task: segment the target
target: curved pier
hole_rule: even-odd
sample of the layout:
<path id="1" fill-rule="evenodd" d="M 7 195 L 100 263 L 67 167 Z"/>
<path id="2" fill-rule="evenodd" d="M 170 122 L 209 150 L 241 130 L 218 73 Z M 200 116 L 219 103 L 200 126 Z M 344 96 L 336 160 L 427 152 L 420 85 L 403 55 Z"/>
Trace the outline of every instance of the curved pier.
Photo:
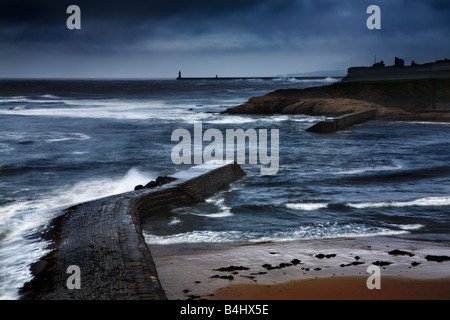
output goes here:
<path id="1" fill-rule="evenodd" d="M 49 250 L 51 251 L 30 267 L 34 278 L 20 289 L 21 299 L 54 300 L 60 299 L 91 300 L 133 299 L 138 300 L 147 299 L 154 300 L 167 298 L 158 278 L 157 271 L 150 252 L 143 236 L 140 221 L 147 215 L 176 207 L 190 205 L 201 201 L 245 175 L 245 173 L 237 163 L 206 163 L 172 175 L 175 181 L 152 189 L 143 189 L 79 204 L 66 209 L 64 213 L 51 221 L 43 236 L 50 243 Z M 72 275 L 67 268 L 74 265 L 80 268 L 80 289 L 69 289 L 67 283 Z"/>

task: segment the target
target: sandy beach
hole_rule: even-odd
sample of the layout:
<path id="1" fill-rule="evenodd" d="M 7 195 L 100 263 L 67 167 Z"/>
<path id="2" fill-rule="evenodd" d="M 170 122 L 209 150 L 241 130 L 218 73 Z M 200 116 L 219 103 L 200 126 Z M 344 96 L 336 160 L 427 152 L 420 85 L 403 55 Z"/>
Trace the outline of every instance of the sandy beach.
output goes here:
<path id="1" fill-rule="evenodd" d="M 329 299 L 376 300 L 450 299 L 450 249 L 448 245 L 387 237 L 365 237 L 367 238 L 308 240 L 292 242 L 264 243 L 211 247 L 200 245 L 186 245 L 180 244 L 168 246 L 150 245 L 161 283 L 170 300 L 187 299 L 232 300 L 325 300 Z M 380 267 L 380 289 L 368 289 L 366 282 L 371 275 L 367 270 L 372 264 Z"/>
<path id="2" fill-rule="evenodd" d="M 338 276 L 325 278 L 297 280 L 273 285 L 260 285 L 238 284 L 222 288 L 215 292 L 213 299 L 224 300 L 446 300 L 450 299 L 450 278 L 434 279 L 418 279 L 406 277 L 393 277 L 387 276 L 382 279 L 382 285 L 379 290 L 375 289 L 370 290 L 365 286 L 367 277 L 350 277 Z"/>

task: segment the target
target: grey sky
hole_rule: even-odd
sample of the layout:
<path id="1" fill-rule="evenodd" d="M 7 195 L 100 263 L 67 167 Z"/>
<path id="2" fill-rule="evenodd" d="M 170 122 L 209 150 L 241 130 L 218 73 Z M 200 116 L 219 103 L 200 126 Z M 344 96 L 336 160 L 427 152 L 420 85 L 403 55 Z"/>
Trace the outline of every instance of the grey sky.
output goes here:
<path id="1" fill-rule="evenodd" d="M 110 77 L 145 78 L 175 77 L 180 69 L 187 76 L 268 76 L 281 74 L 341 69 L 356 65 L 371 65 L 375 56 L 392 65 L 395 55 L 404 58 L 407 64 L 414 60 L 419 63 L 450 57 L 450 1 L 388 0 L 376 1 L 354 0 L 333 1 L 329 0 L 184 0 L 146 1 L 128 0 L 92 1 L 80 0 L 6 1 L 0 0 L 0 77 L 89 77 L 106 78 Z M 81 30 L 68 30 L 66 26 L 68 15 L 65 8 L 76 3 L 81 9 Z M 366 8 L 374 3 L 381 8 L 381 30 L 368 30 Z"/>

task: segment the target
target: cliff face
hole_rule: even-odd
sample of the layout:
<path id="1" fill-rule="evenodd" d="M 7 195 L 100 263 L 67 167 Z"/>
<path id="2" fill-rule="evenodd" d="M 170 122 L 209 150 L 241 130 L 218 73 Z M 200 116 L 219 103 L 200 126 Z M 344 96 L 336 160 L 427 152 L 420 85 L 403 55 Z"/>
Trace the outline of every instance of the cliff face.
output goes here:
<path id="1" fill-rule="evenodd" d="M 296 99 L 286 99 L 270 96 L 257 97 L 252 98 L 246 103 L 227 110 L 227 113 L 237 114 L 241 113 L 246 114 L 300 114 L 318 116 L 340 116 L 345 114 L 358 112 L 373 109 L 378 109 L 377 114 L 379 118 L 391 117 L 395 115 L 407 115 L 410 114 L 400 109 L 393 108 L 389 108 L 373 103 L 360 100 L 344 98 L 318 98 Z"/>
<path id="2" fill-rule="evenodd" d="M 366 81 L 347 83 L 336 83 L 325 86 L 300 89 L 289 89 L 277 90 L 266 95 L 249 99 L 246 103 L 228 109 L 223 113 L 238 114 L 301 114 L 323 116 L 335 116 L 362 111 L 374 108 L 378 109 L 377 118 L 382 119 L 391 119 L 412 117 L 418 110 L 429 109 L 431 105 L 433 94 L 437 102 L 450 102 L 450 79 L 436 79 L 434 85 L 432 79 L 421 79 L 418 80 Z"/>

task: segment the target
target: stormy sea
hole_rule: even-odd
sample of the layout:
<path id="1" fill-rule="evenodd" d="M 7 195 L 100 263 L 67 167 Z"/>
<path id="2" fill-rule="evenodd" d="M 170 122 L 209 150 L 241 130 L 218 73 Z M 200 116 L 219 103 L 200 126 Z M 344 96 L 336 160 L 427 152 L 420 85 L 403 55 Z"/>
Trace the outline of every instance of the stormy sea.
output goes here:
<path id="1" fill-rule="evenodd" d="M 339 80 L 332 78 L 305 80 L 282 78 L 278 79 L 192 80 L 0 80 L 0 299 L 19 299 L 18 289 L 31 278 L 29 265 L 45 254 L 47 243 L 36 236 L 51 219 L 61 214 L 63 209 L 73 204 L 133 190 L 135 186 L 187 168 L 194 164 L 174 164 L 171 154 L 178 142 L 171 139 L 173 131 L 181 128 L 193 133 L 195 123 L 201 123 L 203 131 L 214 128 L 224 133 L 226 129 L 279 129 L 279 169 L 275 175 L 261 175 L 261 164 L 242 164 L 247 176 L 202 203 L 153 217 L 144 223 L 144 235 L 148 244 L 162 246 L 176 244 L 207 246 L 267 242 L 284 242 L 312 239 L 354 238 L 383 236 L 418 240 L 431 245 L 437 242 L 450 245 L 450 123 L 372 121 L 332 134 L 321 135 L 304 131 L 310 126 L 324 118 L 301 115 L 279 115 L 269 116 L 220 114 L 228 108 L 245 102 L 250 98 L 283 88 L 302 88 L 329 84 Z"/>

